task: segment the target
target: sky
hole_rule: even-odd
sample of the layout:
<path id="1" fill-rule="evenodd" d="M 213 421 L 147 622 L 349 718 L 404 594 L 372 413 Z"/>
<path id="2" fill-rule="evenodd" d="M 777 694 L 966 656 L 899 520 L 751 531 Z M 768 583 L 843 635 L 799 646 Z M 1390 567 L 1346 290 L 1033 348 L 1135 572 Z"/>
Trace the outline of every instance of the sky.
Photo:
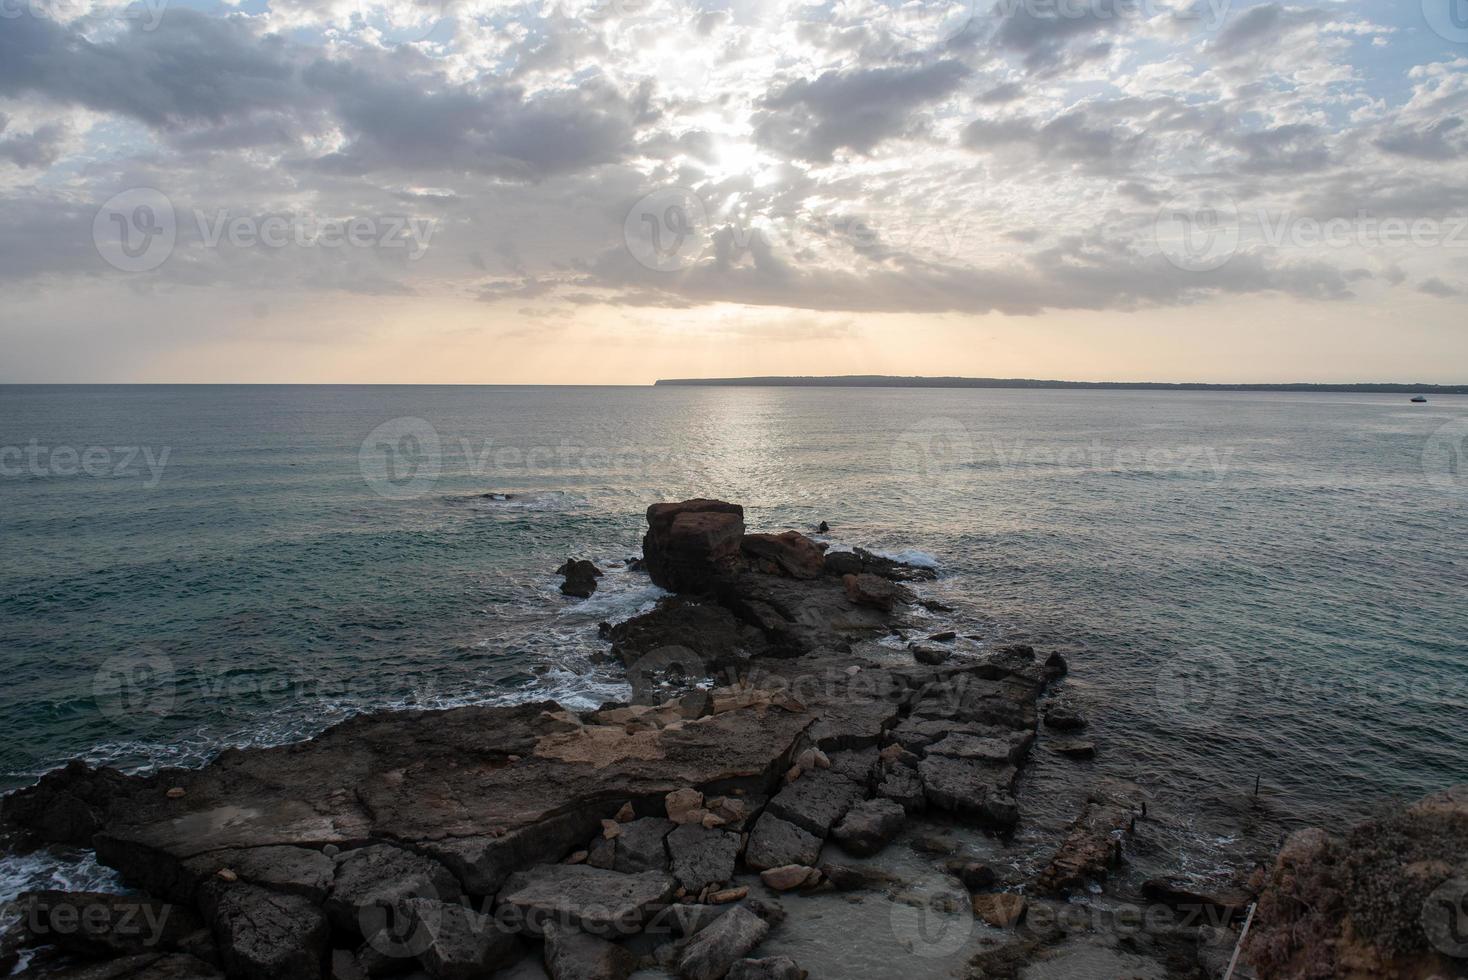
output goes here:
<path id="1" fill-rule="evenodd" d="M 0 0 L 0 382 L 153 382 L 648 383 L 660 377 L 865 373 L 1233 382 L 1386 380 L 1468 384 L 1468 0 L 1199 0 L 238 0 Z"/>

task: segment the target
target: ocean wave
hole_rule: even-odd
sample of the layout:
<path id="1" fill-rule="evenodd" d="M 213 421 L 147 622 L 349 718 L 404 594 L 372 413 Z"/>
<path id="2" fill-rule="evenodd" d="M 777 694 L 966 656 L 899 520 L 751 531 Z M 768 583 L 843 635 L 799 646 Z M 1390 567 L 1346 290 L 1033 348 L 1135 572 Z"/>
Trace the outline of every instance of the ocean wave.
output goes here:
<path id="1" fill-rule="evenodd" d="M 504 512 L 549 512 L 571 510 L 587 505 L 586 499 L 560 490 L 544 491 L 492 491 L 449 499 L 468 504 L 477 509 Z"/>
<path id="2" fill-rule="evenodd" d="M 940 564 L 937 557 L 925 551 L 910 548 L 895 550 L 869 549 L 872 554 L 908 565 L 937 570 Z"/>
<path id="3" fill-rule="evenodd" d="M 87 850 L 64 848 L 46 848 L 24 854 L 7 854 L 0 864 L 0 903 L 9 903 L 25 892 L 46 889 L 124 894 L 129 891 L 122 883 L 117 872 L 98 863 L 94 853 Z"/>

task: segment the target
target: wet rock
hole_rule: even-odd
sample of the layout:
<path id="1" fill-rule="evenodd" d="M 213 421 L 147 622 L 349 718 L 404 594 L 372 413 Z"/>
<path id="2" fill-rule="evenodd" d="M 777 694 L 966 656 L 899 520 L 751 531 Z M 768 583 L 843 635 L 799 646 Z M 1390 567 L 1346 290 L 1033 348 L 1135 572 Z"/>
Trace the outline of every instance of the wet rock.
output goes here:
<path id="1" fill-rule="evenodd" d="M 1050 653 L 1044 662 L 1047 674 L 1052 680 L 1064 676 L 1069 672 L 1068 663 L 1065 657 L 1059 651 Z"/>
<path id="2" fill-rule="evenodd" d="M 398 909 L 407 917 L 406 948 L 416 952 L 419 963 L 434 980 L 476 980 L 514 962 L 522 953 L 518 937 L 490 916 L 479 914 L 459 903 L 447 903 L 430 899 L 411 899 L 400 902 Z"/>
<path id="3" fill-rule="evenodd" d="M 553 920 L 598 935 L 606 935 L 617 929 L 635 931 L 659 908 L 670 901 L 676 884 L 670 875 L 652 871 L 629 875 L 582 865 L 540 865 L 531 870 L 510 875 L 497 900 L 516 908 L 523 919 L 527 932 L 541 936 L 545 922 Z"/>
<path id="4" fill-rule="evenodd" d="M 1046 708 L 1044 716 L 1045 726 L 1060 731 L 1069 731 L 1078 730 L 1086 727 L 1086 721 L 1077 708 L 1067 702 L 1058 702 Z"/>
<path id="5" fill-rule="evenodd" d="M 877 853 L 901 831 L 906 819 L 905 809 L 899 804 L 889 799 L 875 799 L 858 803 L 850 809 L 832 831 L 832 835 L 845 850 L 857 856 L 869 856 Z"/>
<path id="6" fill-rule="evenodd" d="M 73 760 L 64 767 L 45 774 L 34 784 L 0 798 L 0 822 L 23 828 L 41 841 L 88 846 L 113 814 L 126 807 L 144 792 L 144 788 L 136 781 L 113 769 L 93 767 L 79 760 Z"/>
<path id="7" fill-rule="evenodd" d="M 824 568 L 824 553 L 817 544 L 798 532 L 792 530 L 777 534 L 745 534 L 741 543 L 742 550 L 752 566 L 771 573 L 782 574 L 798 579 L 815 579 L 822 575 Z"/>
<path id="8" fill-rule="evenodd" d="M 926 665 L 941 665 L 949 659 L 950 651 L 928 645 L 918 644 L 913 644 L 908 647 L 918 663 Z"/>
<path id="9" fill-rule="evenodd" d="M 1094 743 L 1089 741 L 1073 739 L 1063 739 L 1048 742 L 1049 748 L 1056 753 L 1069 758 L 1080 759 L 1090 759 L 1096 756 L 1096 747 Z"/>
<path id="10" fill-rule="evenodd" d="M 788 865 L 762 871 L 760 875 L 762 882 L 768 887 L 778 892 L 783 892 L 814 885 L 820 881 L 820 873 L 816 868 L 800 865 Z"/>
<path id="11" fill-rule="evenodd" d="M 852 552 L 828 552 L 825 556 L 824 570 L 829 575 L 839 577 L 861 574 L 864 570 L 863 564 L 860 558 Z"/>
<path id="12" fill-rule="evenodd" d="M 867 573 L 854 575 L 844 575 L 842 581 L 848 597 L 854 603 L 873 607 L 883 611 L 892 611 L 898 597 L 897 588 L 889 581 Z"/>
<path id="13" fill-rule="evenodd" d="M 741 544 L 744 533 L 743 510 L 739 505 L 709 499 L 694 499 L 681 502 L 652 504 L 647 511 L 649 529 L 643 540 L 644 564 L 654 583 L 673 592 L 708 592 L 713 590 L 721 577 L 741 566 Z"/>
<path id="14" fill-rule="evenodd" d="M 213 933 L 224 970 L 231 980 L 320 980 L 328 947 L 329 931 L 326 918 L 314 903 L 300 896 L 273 892 L 258 886 L 241 883 L 208 882 L 200 887 L 200 900 L 205 920 Z"/>
<path id="15" fill-rule="evenodd" d="M 187 951 L 191 938 L 205 926 L 191 908 L 153 900 L 144 896 L 46 890 L 26 894 L 18 902 L 26 926 L 35 942 L 53 945 L 68 953 L 90 957 L 114 957 L 161 951 Z"/>
<path id="16" fill-rule="evenodd" d="M 901 881 L 897 875 L 872 866 L 852 866 L 827 863 L 820 866 L 823 878 L 839 891 L 873 891 L 882 890 Z"/>
<path id="17" fill-rule="evenodd" d="M 953 642 L 957 637 L 957 632 L 949 630 L 933 634 L 927 638 L 932 642 L 947 643 Z"/>
<path id="18" fill-rule="evenodd" d="M 736 906 L 699 932 L 689 941 L 678 963 L 678 973 L 685 980 L 720 980 L 725 977 L 736 962 L 743 958 L 763 940 L 770 930 L 770 924 L 744 906 Z"/>
<path id="19" fill-rule="evenodd" d="M 923 853 L 942 855 L 950 855 L 956 853 L 959 848 L 958 843 L 950 837 L 931 834 L 927 835 L 920 835 L 912 839 L 911 844 L 914 850 Z"/>
<path id="20" fill-rule="evenodd" d="M 741 667 L 754 655 L 762 653 L 768 645 L 760 631 L 736 618 L 727 608 L 714 602 L 674 598 L 661 603 L 653 609 L 613 626 L 609 632 L 613 656 L 628 667 L 634 687 L 652 689 L 664 682 L 687 685 L 709 675 L 722 674 Z"/>
<path id="21" fill-rule="evenodd" d="M 564 576 L 565 580 L 560 588 L 563 594 L 574 597 L 589 598 L 597 589 L 597 579 L 604 574 L 592 561 L 571 559 L 556 569 L 556 574 Z"/>
<path id="22" fill-rule="evenodd" d="M 181 953 L 163 954 L 154 952 L 74 965 L 32 963 L 28 968 L 14 975 L 15 980 L 142 980 L 223 980 L 216 966 L 190 955 Z"/>
<path id="23" fill-rule="evenodd" d="M 983 891 L 992 887 L 998 879 L 997 874 L 993 868 L 987 864 L 959 859 L 949 865 L 950 870 L 964 885 L 971 892 Z"/>
<path id="24" fill-rule="evenodd" d="M 359 930 L 362 919 L 370 910 L 391 907 L 403 899 L 421 897 L 450 902 L 460 896 L 459 884 L 443 865 L 431 859 L 392 845 L 381 844 L 348 851 L 339 860 L 334 883 L 325 904 L 325 910 L 334 928 L 349 935 Z"/>
<path id="25" fill-rule="evenodd" d="M 613 870 L 626 874 L 633 874 L 645 871 L 667 871 L 670 863 L 664 842 L 676 826 L 673 822 L 661 818 L 647 817 L 619 825 L 621 829 L 614 842 Z"/>
<path id="26" fill-rule="evenodd" d="M 761 870 L 793 864 L 812 865 L 817 861 L 821 848 L 822 840 L 798 826 L 782 819 L 767 811 L 756 823 L 746 848 L 745 863 L 754 870 Z"/>
<path id="27" fill-rule="evenodd" d="M 1011 765 L 998 766 L 975 759 L 961 759 L 945 756 L 931 755 L 924 759 L 919 769 L 927 801 L 930 806 L 1006 828 L 1014 825 L 1018 815 L 1009 793 L 1017 772 Z"/>
<path id="28" fill-rule="evenodd" d="M 1120 857 L 1123 838 L 1133 831 L 1136 814 L 1129 801 L 1124 796 L 1104 791 L 1094 793 L 1072 825 L 1057 851 L 1037 879 L 1036 889 L 1039 894 L 1064 895 L 1083 887 L 1090 881 L 1104 877 Z"/>
<path id="29" fill-rule="evenodd" d="M 637 968 L 637 957 L 628 950 L 610 941 L 550 923 L 546 929 L 544 959 L 547 972 L 552 980 L 626 980 Z"/>
<path id="30" fill-rule="evenodd" d="M 1150 900 L 1170 906 L 1182 914 L 1180 925 L 1187 927 L 1204 925 L 1215 926 L 1223 925 L 1242 917 L 1254 897 L 1240 888 L 1216 891 L 1201 891 L 1185 882 L 1163 878 L 1153 878 L 1144 882 L 1142 888 L 1143 895 Z"/>
<path id="31" fill-rule="evenodd" d="M 973 913 L 990 926 L 997 928 L 1010 928 L 1016 925 L 1023 917 L 1027 907 L 1026 899 L 1021 895 L 1010 893 L 985 893 L 972 896 Z"/>
<path id="32" fill-rule="evenodd" d="M 336 863 L 320 851 L 309 848 L 290 846 L 266 846 L 254 848 L 216 851 L 185 860 L 183 867 L 194 885 L 224 871 L 232 873 L 240 880 L 283 892 L 301 895 L 318 903 L 324 901 L 332 885 L 336 870 Z M 190 889 L 188 899 L 193 897 Z"/>
<path id="33" fill-rule="evenodd" d="M 927 747 L 928 755 L 950 756 L 959 759 L 974 759 L 989 763 L 1000 765 L 1014 761 L 1015 750 L 1009 742 L 995 738 L 983 737 L 960 733 L 953 733 Z"/>
<path id="34" fill-rule="evenodd" d="M 767 811 L 777 817 L 801 828 L 822 840 L 830 829 L 863 794 L 860 787 L 837 772 L 818 769 L 807 773 L 781 790 L 767 803 Z"/>
<path id="35" fill-rule="evenodd" d="M 738 834 L 689 824 L 677 828 L 667 838 L 667 848 L 671 857 L 673 873 L 679 884 L 691 893 L 698 893 L 708 886 L 721 884 L 733 878 L 740 845 Z"/>
<path id="36" fill-rule="evenodd" d="M 829 533 L 830 527 L 826 521 L 822 520 L 818 525 L 817 532 L 822 534 Z"/>
<path id="37" fill-rule="evenodd" d="M 728 980 L 804 980 L 806 975 L 790 957 L 779 956 L 760 959 L 745 959 L 735 963 L 727 975 Z"/>

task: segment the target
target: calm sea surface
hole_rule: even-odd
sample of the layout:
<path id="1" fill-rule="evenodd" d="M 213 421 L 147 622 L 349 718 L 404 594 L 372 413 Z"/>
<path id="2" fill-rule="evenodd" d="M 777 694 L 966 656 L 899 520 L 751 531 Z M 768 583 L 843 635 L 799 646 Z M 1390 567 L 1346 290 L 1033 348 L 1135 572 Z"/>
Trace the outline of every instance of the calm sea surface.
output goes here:
<path id="1" fill-rule="evenodd" d="M 1385 803 L 1468 779 L 1468 398 L 1409 405 L 1405 396 L 970 390 L 404 387 L 56 387 L 0 387 L 0 788 L 15 788 L 74 755 L 128 767 L 202 764 L 223 746 L 296 740 L 360 710 L 554 697 L 588 707 L 626 692 L 617 670 L 595 663 L 597 622 L 628 617 L 661 594 L 642 577 L 614 567 L 591 601 L 562 598 L 553 569 L 570 555 L 608 567 L 638 553 L 647 503 L 706 494 L 744 503 L 752 529 L 809 528 L 826 519 L 833 544 L 863 544 L 937 563 L 943 577 L 928 590 L 988 635 L 1071 650 L 1071 690 L 1092 717 L 1101 772 L 1140 781 L 1186 824 L 1177 848 L 1256 837 L 1262 845 L 1299 822 L 1341 823 Z"/>

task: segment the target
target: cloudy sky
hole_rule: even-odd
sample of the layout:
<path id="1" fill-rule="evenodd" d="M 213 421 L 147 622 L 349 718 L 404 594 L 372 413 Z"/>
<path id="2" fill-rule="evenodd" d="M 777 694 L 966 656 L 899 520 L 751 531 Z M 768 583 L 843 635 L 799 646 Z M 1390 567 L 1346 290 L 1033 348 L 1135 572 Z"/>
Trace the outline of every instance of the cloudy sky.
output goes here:
<path id="1" fill-rule="evenodd" d="M 641 383 L 668 376 L 879 373 L 1172 380 L 1468 380 L 1468 0 L 1201 0 L 497 0 L 0 0 L 0 381 L 324 381 Z"/>

